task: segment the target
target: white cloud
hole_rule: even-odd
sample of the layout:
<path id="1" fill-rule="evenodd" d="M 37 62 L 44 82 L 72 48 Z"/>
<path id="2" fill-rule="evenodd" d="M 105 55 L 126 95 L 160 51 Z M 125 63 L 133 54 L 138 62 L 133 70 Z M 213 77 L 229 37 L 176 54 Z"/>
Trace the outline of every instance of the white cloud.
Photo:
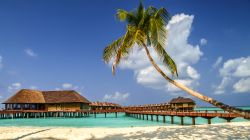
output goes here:
<path id="1" fill-rule="evenodd" d="M 245 79 L 245 78 L 240 79 L 238 82 L 233 85 L 234 91 L 235 92 L 239 93 L 250 92 L 250 77 L 248 78 Z"/>
<path id="2" fill-rule="evenodd" d="M 208 41 L 206 39 L 202 38 L 201 40 L 200 38 L 200 45 L 202 46 L 206 45 Z"/>
<path id="3" fill-rule="evenodd" d="M 28 48 L 23 51 L 29 56 L 33 57 L 37 57 L 38 56 L 32 49 Z"/>
<path id="4" fill-rule="evenodd" d="M 225 89 L 232 81 L 232 79 L 228 77 L 223 77 L 222 81 L 221 82 L 218 86 L 214 86 L 215 90 L 215 94 L 221 94 L 225 93 Z"/>
<path id="5" fill-rule="evenodd" d="M 62 86 L 63 89 L 70 89 L 74 86 L 72 84 L 68 83 L 63 83 Z"/>
<path id="6" fill-rule="evenodd" d="M 124 93 L 116 92 L 113 94 L 105 94 L 103 98 L 103 101 L 107 101 L 111 102 L 120 103 L 124 102 L 129 96 L 131 94 L 127 93 Z"/>
<path id="7" fill-rule="evenodd" d="M 212 67 L 215 69 L 216 68 L 222 63 L 223 59 L 223 57 L 221 56 L 219 57 L 218 57 L 216 61 L 213 65 Z"/>
<path id="8" fill-rule="evenodd" d="M 250 76 L 250 56 L 246 57 L 243 57 L 235 59 L 231 59 L 225 62 L 223 66 L 224 67 L 220 69 L 220 73 L 222 76 L 226 76 L 241 77 L 245 77 Z"/>
<path id="9" fill-rule="evenodd" d="M 56 87 L 55 89 L 56 91 L 61 90 L 61 88 Z"/>
<path id="10" fill-rule="evenodd" d="M 35 90 L 39 89 L 38 88 L 37 86 L 30 86 L 30 89 Z"/>
<path id="11" fill-rule="evenodd" d="M 168 31 L 168 36 L 167 45 L 165 48 L 169 55 L 173 58 L 177 65 L 179 76 L 177 80 L 181 81 L 184 84 L 191 87 L 191 88 L 195 88 L 199 83 L 198 81 L 200 77 L 200 75 L 195 68 L 190 65 L 196 64 L 200 59 L 203 54 L 200 49 L 199 45 L 193 45 L 188 43 L 188 38 L 190 35 L 192 24 L 194 17 L 193 15 L 178 14 L 173 16 L 167 27 Z M 166 81 L 162 77 L 151 65 L 146 55 L 145 50 L 138 47 L 134 47 L 129 56 L 121 61 L 120 68 L 125 69 L 129 69 L 133 70 L 137 81 L 139 84 L 156 89 L 162 89 L 168 91 L 181 91 L 178 89 L 173 89 L 171 85 Z M 149 47 L 149 52 L 150 50 L 152 56 L 158 65 L 163 69 L 165 73 L 171 77 L 170 73 L 167 69 L 161 62 L 157 56 L 157 54 L 154 50 L 153 47 Z"/>
<path id="12" fill-rule="evenodd" d="M 21 89 L 22 86 L 21 83 L 15 82 L 17 83 L 13 83 L 9 86 L 8 87 L 8 92 L 13 93 Z"/>
<path id="13" fill-rule="evenodd" d="M 249 92 L 250 71 L 250 56 L 247 57 L 243 57 L 234 59 L 230 59 L 228 60 L 224 63 L 222 68 L 220 68 L 219 73 L 220 71 L 220 76 L 223 78 L 221 83 L 218 87 L 215 88 L 215 93 L 218 92 L 217 90 L 225 91 L 220 93 L 224 93 L 227 89 L 233 88 L 234 92 L 236 93 Z M 222 83 L 225 83 L 224 80 L 226 78 L 230 79 L 231 82 L 226 84 L 224 84 Z M 222 84 L 225 85 L 220 87 Z"/>
<path id="14" fill-rule="evenodd" d="M 3 58 L 0 54 L 0 69 L 2 69 L 3 65 L 2 63 L 3 59 Z"/>
<path id="15" fill-rule="evenodd" d="M 84 86 L 80 86 L 69 83 L 63 83 L 60 87 L 56 87 L 55 90 L 74 90 L 78 92 L 79 94 L 83 94 L 84 88 Z"/>
<path id="16" fill-rule="evenodd" d="M 175 81 L 185 85 L 189 87 L 193 85 L 191 84 L 194 84 L 192 80 L 190 79 L 178 79 Z M 166 86 L 168 91 L 172 92 L 176 92 L 181 91 L 180 89 L 175 86 L 171 84 L 167 84 L 167 86 Z M 174 95 L 176 94 L 174 93 L 173 93 Z"/>
<path id="17" fill-rule="evenodd" d="M 193 67 L 189 66 L 187 68 L 187 73 L 189 76 L 190 77 L 194 79 L 199 79 L 200 77 L 200 75 Z"/>

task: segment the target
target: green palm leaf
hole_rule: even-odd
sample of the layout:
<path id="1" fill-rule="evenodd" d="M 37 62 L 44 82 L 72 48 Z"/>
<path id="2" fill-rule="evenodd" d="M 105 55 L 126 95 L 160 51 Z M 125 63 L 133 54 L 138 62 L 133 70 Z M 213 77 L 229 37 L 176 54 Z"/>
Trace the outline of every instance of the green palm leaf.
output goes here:
<path id="1" fill-rule="evenodd" d="M 161 58 L 164 65 L 166 65 L 172 74 L 173 75 L 177 74 L 175 75 L 178 76 L 177 68 L 175 63 L 165 50 L 160 44 L 157 45 L 153 48 L 155 49 L 157 53 L 160 57 Z"/>
<path id="2" fill-rule="evenodd" d="M 139 46 L 153 46 L 155 50 L 163 62 L 171 72 L 174 76 L 175 73 L 178 77 L 176 65 L 175 63 L 164 49 L 164 46 L 166 46 L 167 36 L 167 31 L 166 26 L 170 18 L 169 14 L 167 10 L 163 8 L 158 9 L 151 6 L 146 9 L 145 10 L 141 1 L 137 9 L 129 12 L 125 10 L 118 9 L 116 15 L 119 20 L 127 22 L 127 30 L 125 35 L 112 43 L 104 49 L 103 58 L 106 63 L 113 59 L 112 72 L 114 74 L 117 66 L 120 62 L 123 57 L 129 55 L 130 49 L 134 46 L 135 42 Z"/>
<path id="3" fill-rule="evenodd" d="M 104 49 L 103 54 L 103 59 L 105 63 L 108 63 L 115 54 L 117 54 L 118 49 L 123 39 L 123 37 L 122 37 L 118 39 L 113 42 Z"/>

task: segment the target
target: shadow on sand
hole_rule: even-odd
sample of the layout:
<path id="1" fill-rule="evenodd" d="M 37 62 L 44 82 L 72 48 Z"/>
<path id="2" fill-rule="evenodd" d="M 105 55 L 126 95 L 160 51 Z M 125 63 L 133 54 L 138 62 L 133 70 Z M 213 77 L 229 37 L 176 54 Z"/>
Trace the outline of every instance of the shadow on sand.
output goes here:
<path id="1" fill-rule="evenodd" d="M 23 135 L 13 139 L 5 139 L 8 140 L 20 140 L 26 137 L 36 134 L 46 131 L 51 130 L 49 129 L 43 129 L 45 130 L 41 130 L 34 132 Z M 29 140 L 63 140 L 61 139 L 50 137 L 44 137 L 42 138 L 32 138 Z"/>
<path id="2" fill-rule="evenodd" d="M 67 139 L 62 139 L 51 137 L 44 137 L 42 138 L 32 138 L 29 140 L 65 140 Z"/>
<path id="3" fill-rule="evenodd" d="M 138 131 L 127 134 L 121 134 L 123 133 L 112 135 L 111 135 L 101 138 L 95 138 L 94 136 L 88 140 L 121 140 L 132 139 L 130 140 L 137 139 L 144 139 L 148 140 L 153 139 L 175 139 L 173 140 L 182 139 L 241 139 L 246 140 L 250 139 L 250 129 L 246 129 L 245 127 L 238 126 L 234 127 L 230 127 L 226 125 L 224 126 L 210 126 L 200 127 L 194 126 L 190 128 L 190 127 L 170 128 L 163 128 L 165 127 L 160 128 L 155 131 L 145 132 L 147 131 Z"/>

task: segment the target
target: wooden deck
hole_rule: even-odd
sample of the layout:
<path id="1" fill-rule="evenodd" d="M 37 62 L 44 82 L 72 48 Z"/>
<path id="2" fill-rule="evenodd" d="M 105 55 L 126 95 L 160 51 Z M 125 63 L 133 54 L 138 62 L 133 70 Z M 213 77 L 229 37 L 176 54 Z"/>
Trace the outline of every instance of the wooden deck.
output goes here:
<path id="1" fill-rule="evenodd" d="M 217 117 L 223 118 L 224 119 L 228 121 L 226 122 L 230 122 L 233 119 L 237 117 L 242 117 L 236 114 L 230 113 L 217 113 L 199 112 L 194 111 L 192 112 L 185 112 L 167 111 L 127 111 L 129 110 L 125 111 L 126 115 L 132 117 L 139 118 L 137 119 L 150 120 L 148 119 L 149 115 L 151 117 L 151 121 L 153 121 L 153 115 L 157 116 L 156 117 L 156 121 L 159 121 L 159 116 L 161 116 L 163 117 L 163 121 L 165 124 L 166 120 L 165 116 L 170 116 L 171 118 L 171 124 L 174 124 L 174 116 L 180 117 L 181 121 L 181 125 L 184 125 L 184 117 L 188 117 L 192 118 L 192 124 L 195 125 L 196 123 L 195 117 L 201 117 L 207 119 L 209 125 L 210 123 L 211 125 L 211 119 Z"/>
<path id="2" fill-rule="evenodd" d="M 42 113 L 57 112 L 68 112 L 83 113 L 106 113 L 104 112 L 108 113 L 123 112 L 125 111 L 122 109 L 111 109 L 109 110 L 75 110 L 77 111 L 63 110 L 64 111 L 58 110 L 51 111 L 43 110 L 0 110 L 0 114 L 5 114 L 20 113 Z"/>
<path id="3" fill-rule="evenodd" d="M 43 118 L 50 117 L 87 117 L 91 115 L 89 114 L 93 114 L 95 118 L 96 116 L 96 114 L 104 113 L 106 118 L 106 114 L 109 113 L 115 113 L 117 118 L 117 113 L 121 112 L 125 112 L 124 111 L 123 109 L 114 109 L 110 110 L 84 110 L 70 111 L 64 110 L 66 111 L 55 111 L 37 110 L 1 110 L 0 113 L 0 119 L 5 119 L 22 118 L 38 118 L 45 117 Z"/>
<path id="4" fill-rule="evenodd" d="M 66 111 L 57 111 L 35 110 L 1 110 L 0 113 L 0 119 L 4 119 L 25 118 L 33 118 L 60 117 L 66 117 L 70 118 L 83 117 L 88 117 L 91 115 L 90 114 L 96 118 L 98 114 L 102 113 L 103 115 L 104 113 L 106 118 L 108 113 L 115 113 L 116 118 L 119 112 L 123 112 L 129 117 L 134 117 L 138 119 L 147 120 L 149 120 L 149 116 L 151 121 L 154 121 L 154 117 L 152 116 L 156 116 L 156 121 L 159 121 L 159 117 L 163 117 L 163 119 L 162 119 L 165 124 L 166 121 L 166 116 L 170 116 L 171 120 L 171 124 L 174 124 L 174 118 L 175 116 L 180 117 L 181 121 L 181 124 L 184 125 L 184 117 L 188 117 L 192 118 L 192 124 L 195 125 L 196 123 L 196 119 L 197 117 L 201 117 L 207 119 L 209 125 L 210 123 L 211 125 L 211 119 L 217 117 L 223 118 L 229 122 L 233 119 L 240 116 L 236 114 L 224 112 L 220 113 L 218 112 L 214 112 L 212 113 L 207 111 L 201 112 L 197 111 L 187 112 L 165 111 L 160 110 L 156 111 L 139 110 L 117 109 L 110 109 L 108 110 L 88 110 Z"/>

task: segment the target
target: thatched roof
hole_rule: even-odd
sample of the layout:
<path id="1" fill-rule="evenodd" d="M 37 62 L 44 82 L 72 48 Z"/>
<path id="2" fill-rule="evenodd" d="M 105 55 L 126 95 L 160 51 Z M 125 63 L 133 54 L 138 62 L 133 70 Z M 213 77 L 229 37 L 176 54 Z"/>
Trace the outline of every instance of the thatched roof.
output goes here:
<path id="1" fill-rule="evenodd" d="M 174 98 L 168 103 L 195 103 L 192 99 L 188 98 L 180 97 L 176 97 L 178 98 Z"/>
<path id="2" fill-rule="evenodd" d="M 33 90 L 29 90 L 23 89 L 21 90 L 14 95 L 4 102 L 5 103 L 45 103 L 45 101 L 43 95 L 41 91 Z"/>
<path id="3" fill-rule="evenodd" d="M 133 108 L 137 108 L 150 107 L 158 107 L 169 106 L 169 103 L 162 103 L 158 104 L 149 104 L 139 105 L 129 106 L 125 106 L 129 108 L 131 107 Z"/>
<path id="4" fill-rule="evenodd" d="M 96 101 L 98 102 L 91 102 L 90 106 L 98 106 L 101 107 L 99 106 L 112 107 L 122 107 L 118 104 L 107 102 L 100 102 Z"/>
<path id="5" fill-rule="evenodd" d="M 86 98 L 80 95 L 80 94 L 73 90 L 54 91 L 42 91 L 26 89 L 22 89 L 14 95 L 4 102 L 5 104 L 12 103 L 90 103 Z"/>
<path id="6" fill-rule="evenodd" d="M 46 103 L 70 103 L 77 102 L 86 103 L 90 103 L 86 98 L 80 95 L 80 94 L 73 90 L 66 90 L 62 91 L 43 91 L 43 95 Z"/>

